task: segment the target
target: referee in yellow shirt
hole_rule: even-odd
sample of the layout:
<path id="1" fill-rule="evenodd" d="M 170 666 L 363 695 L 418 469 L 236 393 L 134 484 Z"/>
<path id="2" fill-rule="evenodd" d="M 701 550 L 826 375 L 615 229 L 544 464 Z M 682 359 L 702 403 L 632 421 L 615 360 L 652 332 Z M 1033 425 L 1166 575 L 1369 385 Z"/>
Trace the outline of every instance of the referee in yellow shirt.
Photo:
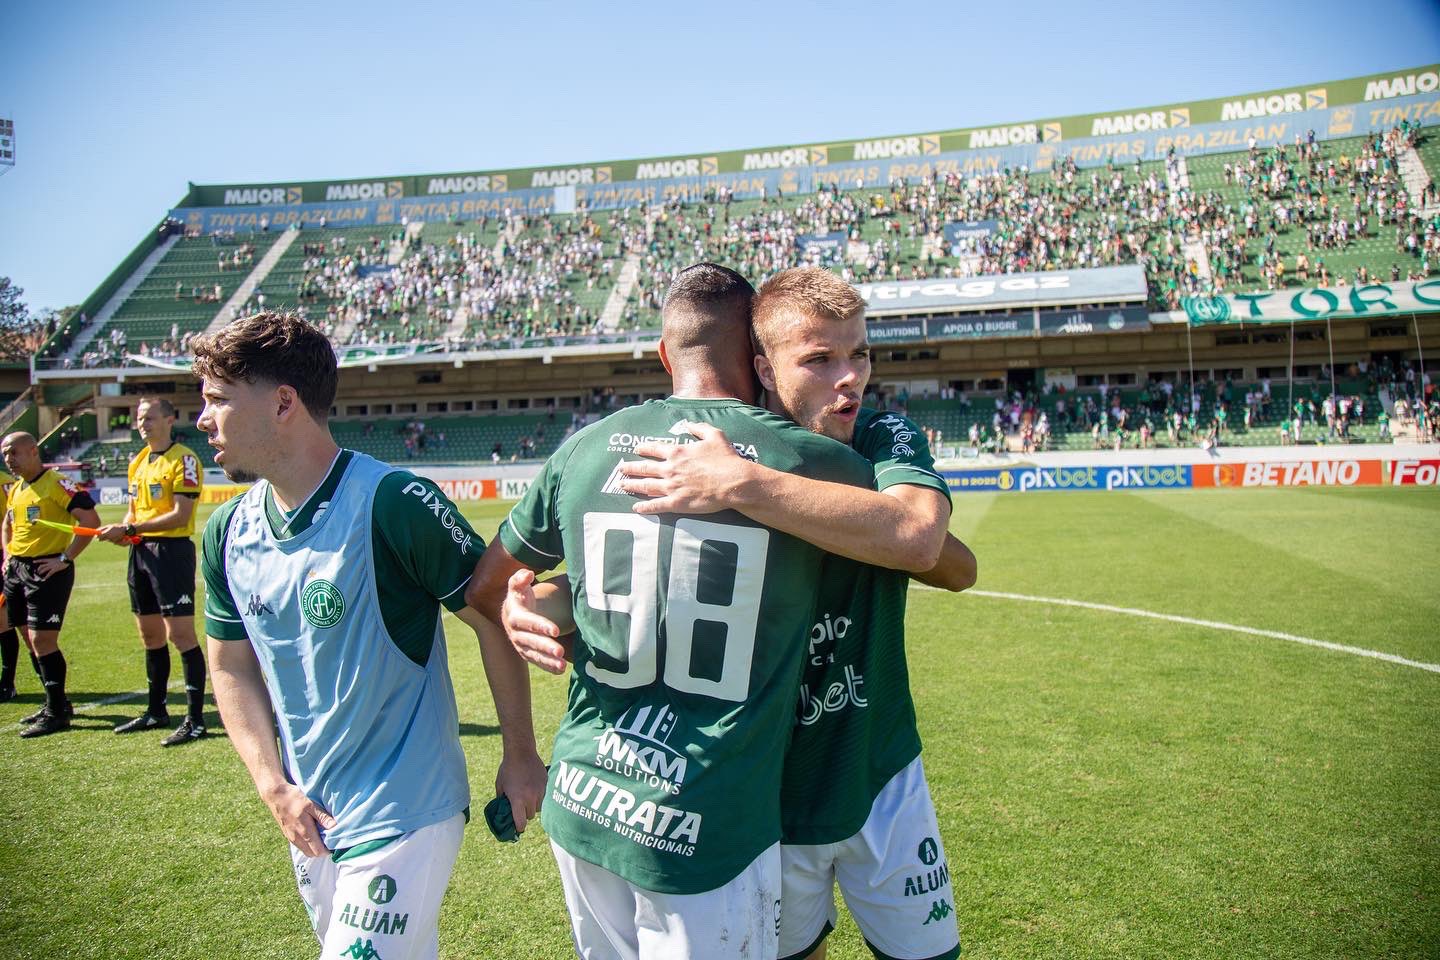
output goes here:
<path id="1" fill-rule="evenodd" d="M 16 682 L 16 673 L 19 655 L 19 645 L 18 634 L 9 621 L 8 610 L 0 606 L 0 702 L 7 702 L 17 697 Z M 7 502 L 8 489 L 16 478 L 6 473 L 0 472 L 0 515 L 4 514 Z M 38 662 L 32 655 L 32 662 L 38 675 L 39 671 Z M 3 564 L 3 550 L 0 550 L 0 564 Z M 0 542 L 1 549 L 4 542 Z"/>
<path id="2" fill-rule="evenodd" d="M 7 545 L 3 588 L 10 619 L 21 631 L 35 659 L 47 700 L 41 710 L 25 719 L 20 737 L 36 737 L 68 729 L 72 710 L 65 693 L 66 663 L 57 641 L 74 581 L 74 558 L 88 546 L 92 537 L 81 537 L 34 522 L 40 520 L 98 526 L 99 520 L 92 497 L 43 464 L 36 439 L 29 433 L 15 431 L 0 441 L 0 454 L 8 470 L 20 479 L 10 486 L 0 539 Z"/>
<path id="3" fill-rule="evenodd" d="M 134 421 L 145 443 L 128 467 L 129 508 L 124 522 L 101 528 L 100 539 L 119 544 L 128 536 L 140 535 L 140 543 L 131 545 L 127 578 L 132 608 L 144 647 L 149 700 L 144 714 L 114 727 L 117 734 L 170 727 L 167 700 L 171 663 L 167 640 L 179 651 L 186 690 L 187 716 L 177 729 L 160 741 L 163 746 L 175 746 L 206 736 L 203 713 L 206 666 L 194 629 L 196 554 L 193 538 L 195 510 L 202 489 L 201 463 L 192 450 L 172 439 L 177 410 L 167 398 L 153 396 L 139 401 Z"/>

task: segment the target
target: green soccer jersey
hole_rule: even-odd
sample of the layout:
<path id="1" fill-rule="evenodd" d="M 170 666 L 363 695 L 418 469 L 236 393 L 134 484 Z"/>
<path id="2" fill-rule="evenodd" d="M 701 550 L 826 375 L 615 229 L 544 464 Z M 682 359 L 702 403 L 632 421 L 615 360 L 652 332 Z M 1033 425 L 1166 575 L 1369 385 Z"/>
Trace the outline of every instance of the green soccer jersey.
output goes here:
<path id="1" fill-rule="evenodd" d="M 376 586 L 380 610 L 386 628 L 396 645 L 415 662 L 424 665 L 433 646 L 437 603 L 454 612 L 465 607 L 464 589 L 486 544 L 432 481 L 399 470 L 383 477 L 376 492 L 371 527 Z M 211 517 L 204 530 L 201 566 L 207 589 L 205 612 L 207 634 L 220 640 L 247 640 L 239 604 L 261 602 L 260 598 L 232 597 L 225 573 L 222 546 L 231 517 L 241 498 L 237 497 L 222 505 Z M 278 539 L 287 539 L 303 532 L 326 509 L 350 461 L 352 451 L 342 450 L 316 492 L 290 514 L 283 513 L 268 495 L 264 506 L 272 531 Z"/>
<path id="2" fill-rule="evenodd" d="M 826 560 L 816 620 L 811 630 L 794 735 L 785 763 L 782 793 L 783 842 L 794 844 L 836 843 L 855 834 L 864 825 L 880 789 L 919 754 L 921 746 L 910 689 L 904 647 L 904 623 L 909 574 L 831 555 Z M 878 489 L 907 484 L 931 488 L 949 497 L 948 485 L 936 472 L 923 432 L 905 417 L 862 408 L 857 419 L 853 447 L 872 464 Z"/>
<path id="3" fill-rule="evenodd" d="M 731 880 L 780 837 L 780 778 L 810 628 L 814 621 L 823 554 L 818 548 L 729 511 L 698 517 L 636 515 L 634 498 L 619 492 L 619 466 L 641 442 L 691 443 L 686 422 L 710 422 L 725 432 L 740 454 L 772 468 L 814 478 L 870 487 L 874 470 L 853 450 L 737 400 L 670 398 L 622 410 L 574 435 L 554 454 L 497 534 L 515 558 L 537 570 L 568 562 L 577 632 L 568 706 L 556 736 L 542 815 L 548 835 L 569 853 L 656 892 L 690 894 L 715 889 Z"/>

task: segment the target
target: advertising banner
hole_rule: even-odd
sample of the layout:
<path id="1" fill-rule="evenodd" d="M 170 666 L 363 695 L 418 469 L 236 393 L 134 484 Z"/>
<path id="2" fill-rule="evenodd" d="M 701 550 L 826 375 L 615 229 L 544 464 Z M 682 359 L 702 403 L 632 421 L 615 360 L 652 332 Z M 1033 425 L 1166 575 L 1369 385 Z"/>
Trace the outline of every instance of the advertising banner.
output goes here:
<path id="1" fill-rule="evenodd" d="M 199 503 L 214 505 L 222 504 L 250 489 L 251 484 L 234 484 L 228 483 L 214 484 L 206 483 L 202 489 Z"/>
<path id="2" fill-rule="evenodd" d="M 867 313 L 872 317 L 886 314 L 917 313 L 996 306 L 1064 305 L 1091 302 L 1144 301 L 1147 292 L 1143 268 L 1137 265 L 1089 269 L 1010 274 L 984 277 L 868 283 L 857 284 L 857 289 L 867 304 Z"/>
<path id="3" fill-rule="evenodd" d="M 926 318 L 927 335 L 929 340 L 979 339 L 1017 337 L 1032 337 L 1035 333 L 1035 319 L 1032 310 L 1008 314 L 963 314 Z"/>
<path id="4" fill-rule="evenodd" d="M 1278 291 L 1231 294 L 1219 296 L 1182 298 L 1182 305 L 1192 326 L 1253 323 L 1261 324 L 1334 318 L 1371 317 L 1392 313 L 1427 313 L 1440 311 L 1440 278 L 1417 282 L 1401 281 L 1334 288 L 1316 287 L 1290 288 Z"/>
<path id="5" fill-rule="evenodd" d="M 916 318 L 912 320 L 885 320 L 871 321 L 866 324 L 867 338 L 872 345 L 898 343 L 920 343 L 926 339 L 926 324 L 924 318 Z"/>
<path id="6" fill-rule="evenodd" d="M 843 230 L 824 234 L 803 235 L 796 238 L 796 244 L 799 250 L 806 259 L 823 263 L 837 262 L 844 254 L 847 243 L 847 235 Z"/>
<path id="7" fill-rule="evenodd" d="M 472 478 L 462 478 L 458 479 L 442 479 L 434 481 L 442 493 L 451 500 L 455 502 L 494 499 L 499 496 L 498 489 L 499 480 L 494 479 Z"/>
<path id="8" fill-rule="evenodd" d="M 1360 485 L 1381 485 L 1384 481 L 1383 463 L 1379 460 L 1308 460 L 1288 462 L 1272 462 L 1260 461 L 1194 467 L 1192 484 L 1198 488 L 1229 487 L 1355 486 Z"/>
<path id="9" fill-rule="evenodd" d="M 1288 142 L 1312 129 L 1322 138 L 1350 136 L 1394 125 L 1405 118 L 1431 124 L 1440 114 L 1440 65 L 1430 64 L 1379 74 L 1326 81 L 1235 96 L 1130 109 L 1119 112 L 1039 119 L 990 126 L 840 141 L 540 167 L 280 184 L 192 185 L 183 203 L 187 207 L 238 206 L 262 203 L 319 203 L 484 194 L 573 186 L 582 200 L 584 191 L 612 184 L 686 181 L 696 184 L 724 175 L 806 172 L 809 177 L 853 186 L 858 176 L 869 185 L 883 184 L 896 171 L 918 171 L 943 161 L 938 171 L 967 174 L 1023 165 L 1043 170 L 1068 157 L 1085 166 L 1140 156 L 1155 157 L 1172 146 L 1183 152 L 1198 153 L 1244 149 L 1251 135 L 1263 143 Z"/>
<path id="10" fill-rule="evenodd" d="M 1188 465 L 1117 465 L 1113 466 L 1039 467 L 1020 467 L 965 471 L 945 471 L 943 475 L 952 491 L 1007 491 L 1026 492 L 1038 490 L 1095 490 L 1185 488 L 1192 486 L 1192 468 Z"/>
<path id="11" fill-rule="evenodd" d="M 946 223 L 944 227 L 945 242 L 952 255 L 958 257 L 974 251 L 974 241 L 990 237 L 998 228 L 998 220 L 984 220 Z"/>
<path id="12" fill-rule="evenodd" d="M 1038 331 L 1043 336 L 1063 336 L 1131 332 L 1147 332 L 1152 329 L 1146 308 L 1138 307 L 1104 308 L 1080 308 L 1056 311 L 1040 311 L 1038 315 Z"/>
<path id="13" fill-rule="evenodd" d="M 1389 482 L 1393 485 L 1440 486 L 1440 459 L 1410 459 L 1388 462 Z"/>

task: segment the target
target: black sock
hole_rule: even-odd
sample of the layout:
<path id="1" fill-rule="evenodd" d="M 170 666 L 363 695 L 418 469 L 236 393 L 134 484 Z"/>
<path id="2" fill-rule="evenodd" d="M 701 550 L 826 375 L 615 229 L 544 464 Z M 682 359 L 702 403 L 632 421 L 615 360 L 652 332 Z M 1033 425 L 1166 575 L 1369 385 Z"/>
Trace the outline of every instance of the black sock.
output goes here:
<path id="1" fill-rule="evenodd" d="M 168 646 L 153 649 L 147 648 L 145 652 L 146 670 L 148 685 L 148 713 L 155 716 L 162 716 L 167 714 L 166 700 L 171 664 Z"/>
<path id="2" fill-rule="evenodd" d="M 52 714 L 63 715 L 66 703 L 65 686 L 67 667 L 63 654 L 58 650 L 39 658 L 39 666 L 46 697 L 46 705 Z"/>
<path id="3" fill-rule="evenodd" d="M 182 666 L 185 684 L 188 715 L 193 722 L 203 725 L 204 696 L 206 673 L 206 666 L 202 650 L 198 646 L 181 653 Z"/>
<path id="4" fill-rule="evenodd" d="M 19 652 L 19 641 L 17 632 L 12 628 L 0 633 L 0 688 L 14 689 Z"/>

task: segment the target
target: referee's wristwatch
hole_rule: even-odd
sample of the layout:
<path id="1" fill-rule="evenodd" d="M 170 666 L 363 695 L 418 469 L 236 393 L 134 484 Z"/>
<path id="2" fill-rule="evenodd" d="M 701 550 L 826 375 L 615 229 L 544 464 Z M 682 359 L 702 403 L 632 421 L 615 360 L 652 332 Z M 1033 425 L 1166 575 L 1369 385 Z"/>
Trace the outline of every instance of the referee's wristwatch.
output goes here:
<path id="1" fill-rule="evenodd" d="M 67 565 L 73 565 L 74 559 L 68 555 L 63 553 L 58 555 L 58 559 L 63 563 Z"/>
<path id="2" fill-rule="evenodd" d="M 136 527 L 134 523 L 126 523 L 123 529 L 126 536 L 133 537 L 137 535 Z"/>

